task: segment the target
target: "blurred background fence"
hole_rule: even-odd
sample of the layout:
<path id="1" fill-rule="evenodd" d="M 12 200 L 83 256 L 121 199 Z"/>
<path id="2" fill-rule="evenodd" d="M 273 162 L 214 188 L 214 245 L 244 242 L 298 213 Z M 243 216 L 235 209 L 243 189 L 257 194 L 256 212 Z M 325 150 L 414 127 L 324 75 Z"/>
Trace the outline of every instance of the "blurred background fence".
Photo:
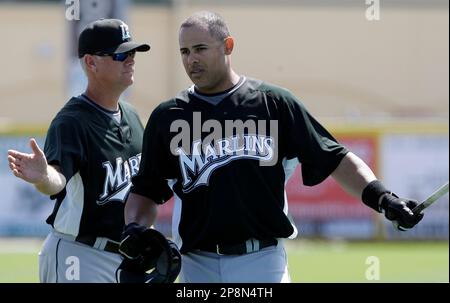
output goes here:
<path id="1" fill-rule="evenodd" d="M 70 95 L 81 93 L 85 83 L 74 54 L 75 38 L 81 27 L 92 18 L 118 16 L 128 22 L 134 39 L 151 43 L 151 52 L 136 55 L 135 83 L 123 96 L 138 109 L 144 124 L 154 107 L 190 84 L 181 64 L 178 47 L 178 27 L 182 20 L 194 11 L 206 9 L 218 12 L 226 19 L 236 43 L 232 59 L 235 70 L 240 73 L 286 87 L 302 100 L 308 109 L 342 142 L 368 163 L 385 183 L 399 195 L 422 200 L 449 178 L 448 103 L 449 90 L 448 7 L 448 1 L 380 1 L 379 20 L 368 20 L 367 13 L 374 1 L 357 0 L 351 1 L 318 0 L 314 1 L 196 1 L 192 0 L 152 1 L 110 1 L 81 0 L 81 20 L 69 20 L 67 13 L 78 1 L 0 1 L 0 24 L 2 29 L 0 89 L 1 93 L 0 130 L 0 186 L 2 193 L 0 208 L 0 236 L 43 236 L 49 231 L 44 221 L 54 205 L 48 198 L 40 194 L 31 186 L 14 178 L 7 167 L 6 154 L 7 149 L 29 150 L 28 138 L 35 135 L 42 145 L 49 122 Z M 429 209 L 423 223 L 411 232 L 399 234 L 379 215 L 375 214 L 358 200 L 347 195 L 330 179 L 310 189 L 302 185 L 298 170 L 287 184 L 290 214 L 299 229 L 300 237 L 311 238 L 376 239 L 448 239 L 449 225 L 448 195 Z M 170 235 L 171 201 L 161 208 L 158 227 Z"/>

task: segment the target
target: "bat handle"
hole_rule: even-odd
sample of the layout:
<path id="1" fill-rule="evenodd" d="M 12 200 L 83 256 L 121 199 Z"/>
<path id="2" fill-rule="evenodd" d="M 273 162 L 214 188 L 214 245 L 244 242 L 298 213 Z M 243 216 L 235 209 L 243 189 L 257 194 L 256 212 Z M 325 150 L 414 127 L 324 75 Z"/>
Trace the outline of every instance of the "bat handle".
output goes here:
<path id="1" fill-rule="evenodd" d="M 423 204 L 419 204 L 419 205 L 415 207 L 412 211 L 415 215 L 417 215 L 421 213 L 425 208 Z"/>

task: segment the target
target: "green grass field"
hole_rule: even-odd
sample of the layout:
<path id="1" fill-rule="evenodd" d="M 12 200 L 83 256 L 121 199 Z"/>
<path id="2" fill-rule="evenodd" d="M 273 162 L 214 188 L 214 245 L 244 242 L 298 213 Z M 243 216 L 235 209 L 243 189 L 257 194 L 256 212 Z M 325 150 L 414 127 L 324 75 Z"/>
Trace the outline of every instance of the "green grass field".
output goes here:
<path id="1" fill-rule="evenodd" d="M 386 282 L 449 282 L 449 242 L 347 242 L 325 241 L 303 241 L 286 241 L 289 263 L 290 274 L 293 282 L 303 282 L 307 283 L 322 282 L 326 283 L 341 282 L 373 283 Z M 37 256 L 42 240 L 33 240 L 1 239 L 0 244 L 0 283 L 38 282 Z M 366 264 L 366 259 L 371 256 L 377 257 L 379 262 L 379 280 L 367 280 L 366 272 L 374 263 Z"/>
<path id="2" fill-rule="evenodd" d="M 294 242 L 293 246 L 288 244 L 288 253 L 290 274 L 293 282 L 354 282 L 358 283 L 367 282 L 406 282 L 449 282 L 449 242 L 366 242 L 362 243 L 348 242 Z M 371 256 L 378 258 L 379 262 L 379 280 L 368 280 L 365 275 L 372 263 L 366 264 L 366 259 Z"/>

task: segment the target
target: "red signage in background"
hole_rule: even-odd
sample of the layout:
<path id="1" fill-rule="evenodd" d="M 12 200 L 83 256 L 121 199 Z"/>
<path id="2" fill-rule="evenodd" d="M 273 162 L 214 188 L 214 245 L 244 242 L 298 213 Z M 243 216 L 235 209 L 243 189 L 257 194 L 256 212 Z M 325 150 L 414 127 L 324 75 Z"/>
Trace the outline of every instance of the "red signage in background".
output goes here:
<path id="1" fill-rule="evenodd" d="M 158 213 L 155 228 L 160 231 L 165 235 L 168 236 L 172 236 L 172 216 L 174 205 L 174 199 L 173 196 L 170 200 L 163 204 L 158 207 Z"/>
<path id="2" fill-rule="evenodd" d="M 174 207 L 174 198 L 172 197 L 171 199 L 162 205 L 161 204 L 158 208 L 158 220 L 162 219 L 166 220 L 167 218 L 171 219 L 173 207 Z"/>
<path id="3" fill-rule="evenodd" d="M 303 185 L 300 164 L 289 180 L 286 186 L 286 190 L 289 203 L 289 212 L 294 218 L 311 219 L 353 218 L 370 217 L 373 212 L 361 202 L 360 198 L 354 197 L 346 193 L 332 177 L 328 177 L 325 181 L 318 185 L 311 187 Z M 348 137 L 340 136 L 338 140 L 371 167 L 375 173 L 377 169 L 376 153 L 377 149 L 377 140 L 375 135 L 365 135 L 357 136 L 353 135 Z"/>

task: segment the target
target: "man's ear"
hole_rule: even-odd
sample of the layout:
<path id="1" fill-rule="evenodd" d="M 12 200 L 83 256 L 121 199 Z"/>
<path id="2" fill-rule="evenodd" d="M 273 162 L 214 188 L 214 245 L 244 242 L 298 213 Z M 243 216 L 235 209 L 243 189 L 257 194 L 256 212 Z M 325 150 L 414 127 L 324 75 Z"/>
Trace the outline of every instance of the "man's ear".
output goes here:
<path id="1" fill-rule="evenodd" d="M 234 41 L 233 37 L 230 36 L 224 39 L 225 45 L 225 54 L 227 55 L 231 55 L 232 52 L 234 47 Z"/>
<path id="2" fill-rule="evenodd" d="M 85 55 L 84 60 L 85 60 L 85 64 L 87 68 L 88 69 L 94 72 L 96 72 L 96 63 L 93 56 L 89 55 Z"/>

